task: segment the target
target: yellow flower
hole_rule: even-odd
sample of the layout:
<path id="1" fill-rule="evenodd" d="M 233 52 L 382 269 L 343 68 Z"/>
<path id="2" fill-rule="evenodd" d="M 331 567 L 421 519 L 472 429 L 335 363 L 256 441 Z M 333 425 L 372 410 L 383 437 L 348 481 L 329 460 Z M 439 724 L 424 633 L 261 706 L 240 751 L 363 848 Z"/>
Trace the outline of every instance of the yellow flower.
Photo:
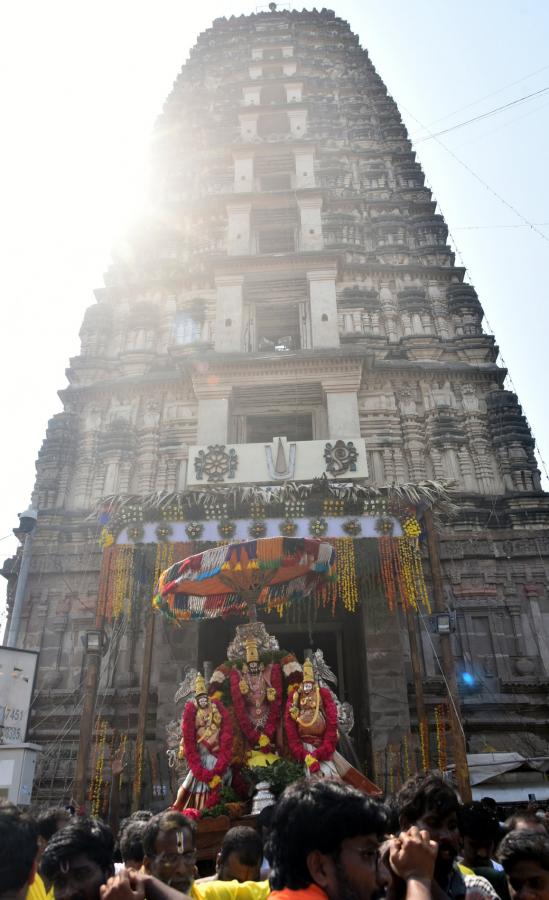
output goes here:
<path id="1" fill-rule="evenodd" d="M 305 762 L 308 768 L 309 768 L 317 762 L 316 758 L 311 754 L 308 753 L 305 758 Z"/>
<path id="2" fill-rule="evenodd" d="M 216 691 L 211 695 L 211 699 L 214 700 L 221 700 L 221 699 L 223 695 L 221 691 Z"/>
<path id="3" fill-rule="evenodd" d="M 258 743 L 260 748 L 267 747 L 270 743 L 270 741 L 267 735 L 263 733 L 260 737 Z"/>
<path id="4" fill-rule="evenodd" d="M 213 789 L 214 789 L 221 783 L 221 779 L 219 775 L 215 775 L 210 781 L 209 783 L 209 787 Z"/>

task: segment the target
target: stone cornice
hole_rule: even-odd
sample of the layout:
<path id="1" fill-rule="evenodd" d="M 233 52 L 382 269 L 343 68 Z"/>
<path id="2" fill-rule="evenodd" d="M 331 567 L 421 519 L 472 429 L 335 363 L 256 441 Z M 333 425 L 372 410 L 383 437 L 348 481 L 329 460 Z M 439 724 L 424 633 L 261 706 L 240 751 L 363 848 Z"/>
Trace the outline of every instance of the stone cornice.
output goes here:
<path id="1" fill-rule="evenodd" d="M 331 264 L 333 266 L 339 264 L 340 252 L 321 250 L 320 251 L 302 252 L 293 254 L 269 255 L 253 255 L 226 257 L 217 257 L 212 260 L 212 267 L 216 276 L 233 273 L 235 269 L 243 275 L 259 272 L 263 273 L 270 272 L 277 274 L 281 271 L 293 270 L 303 274 L 318 269 L 324 269 Z"/>
<path id="2" fill-rule="evenodd" d="M 327 352 L 306 356 L 302 353 L 298 356 L 274 358 L 247 357 L 243 354 L 235 355 L 236 359 L 210 359 L 206 371 L 197 367 L 192 374 L 193 387 L 197 397 L 228 397 L 235 385 L 248 385 L 256 379 L 271 384 L 280 384 L 312 382 L 320 382 L 327 391 L 357 391 L 360 385 L 363 361 L 363 357 L 339 356 Z"/>

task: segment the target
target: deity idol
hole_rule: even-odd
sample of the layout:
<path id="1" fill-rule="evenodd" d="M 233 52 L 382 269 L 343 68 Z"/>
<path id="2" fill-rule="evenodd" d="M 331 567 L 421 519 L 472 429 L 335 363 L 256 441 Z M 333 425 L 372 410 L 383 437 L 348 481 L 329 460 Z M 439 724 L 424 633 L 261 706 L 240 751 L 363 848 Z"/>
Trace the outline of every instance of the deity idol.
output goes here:
<path id="1" fill-rule="evenodd" d="M 186 702 L 182 720 L 182 736 L 178 755 L 188 763 L 189 770 L 179 789 L 176 801 L 173 808 L 180 810 L 191 808 L 201 809 L 218 803 L 221 785 L 230 783 L 230 766 L 232 757 L 233 732 L 229 714 L 221 701 L 208 698 L 204 677 L 198 673 L 195 684 L 195 700 Z"/>
<path id="2" fill-rule="evenodd" d="M 303 681 L 288 699 L 285 718 L 286 731 L 290 750 L 293 756 L 304 763 L 304 771 L 306 775 L 319 774 L 325 777 L 335 776 L 339 774 L 334 758 L 338 738 L 337 721 L 338 717 L 336 704 L 329 689 L 320 687 L 316 682 L 312 663 L 308 658 L 303 665 Z"/>
<path id="3" fill-rule="evenodd" d="M 269 764 L 279 758 L 275 751 L 276 733 L 280 722 L 282 694 L 282 677 L 279 663 L 270 663 L 266 666 L 260 661 L 257 642 L 254 638 L 245 641 L 246 660 L 240 673 L 236 667 L 232 669 L 230 678 L 231 694 L 237 721 L 249 747 L 246 764 L 254 766 Z"/>

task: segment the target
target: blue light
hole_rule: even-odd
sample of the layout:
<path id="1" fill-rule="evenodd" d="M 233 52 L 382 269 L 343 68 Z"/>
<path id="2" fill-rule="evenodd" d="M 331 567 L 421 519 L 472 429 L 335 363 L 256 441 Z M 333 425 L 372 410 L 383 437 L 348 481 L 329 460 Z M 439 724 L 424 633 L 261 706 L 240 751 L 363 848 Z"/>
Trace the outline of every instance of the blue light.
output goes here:
<path id="1" fill-rule="evenodd" d="M 462 673 L 462 679 L 464 683 L 468 686 L 473 686 L 475 683 L 475 677 L 470 673 L 466 671 Z"/>

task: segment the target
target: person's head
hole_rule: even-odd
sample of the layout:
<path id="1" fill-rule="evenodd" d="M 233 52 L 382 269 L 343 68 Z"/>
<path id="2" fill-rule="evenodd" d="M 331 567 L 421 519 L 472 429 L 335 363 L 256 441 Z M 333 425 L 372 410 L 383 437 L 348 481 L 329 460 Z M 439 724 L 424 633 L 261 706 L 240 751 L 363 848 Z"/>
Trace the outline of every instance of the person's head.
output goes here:
<path id="1" fill-rule="evenodd" d="M 143 837 L 147 822 L 143 821 L 130 819 L 125 825 L 120 834 L 118 844 L 122 860 L 126 868 L 140 869 L 143 863 L 144 858 Z"/>
<path id="2" fill-rule="evenodd" d="M 153 817 L 154 813 L 150 810 L 137 810 L 129 816 L 127 821 L 136 821 L 147 822 Z"/>
<path id="3" fill-rule="evenodd" d="M 113 858 L 114 840 L 110 829 L 97 819 L 89 818 L 76 821 L 59 830 L 53 835 L 45 849 L 42 857 L 41 872 L 53 886 L 56 900 L 99 900 L 100 894 L 99 888 L 114 874 Z"/>
<path id="4" fill-rule="evenodd" d="M 547 835 L 547 830 L 543 820 L 539 818 L 534 814 L 527 811 L 517 813 L 506 820 L 505 825 L 507 832 L 518 831 L 536 831 L 541 834 Z"/>
<path id="5" fill-rule="evenodd" d="M 482 797 L 480 803 L 484 806 L 492 811 L 492 812 L 497 813 L 497 803 L 495 799 L 488 796 Z"/>
<path id="6" fill-rule="evenodd" d="M 537 831 L 518 830 L 510 832 L 501 842 L 498 853 L 499 861 L 503 866 L 509 882 L 512 900 L 549 900 L 549 837 Z"/>
<path id="7" fill-rule="evenodd" d="M 35 824 L 29 816 L 21 811 L 12 803 L 0 801 L 0 898 L 5 896 L 25 898 L 28 887 L 34 879 L 36 868 L 36 858 L 38 850 L 37 834 Z"/>
<path id="8" fill-rule="evenodd" d="M 35 819 L 37 828 L 39 852 L 39 859 L 45 848 L 52 837 L 57 831 L 65 827 L 70 823 L 72 816 L 71 811 L 63 807 L 51 807 L 39 813 L 38 813 Z"/>
<path id="9" fill-rule="evenodd" d="M 429 832 L 430 838 L 438 843 L 439 847 L 435 867 L 435 880 L 444 885 L 449 875 L 459 851 L 459 836 L 458 819 L 459 801 L 456 793 L 452 787 L 444 781 L 438 773 L 429 774 L 410 778 L 402 787 L 397 797 L 400 825 L 403 830 L 407 830 L 414 825 Z"/>
<path id="10" fill-rule="evenodd" d="M 147 824 L 143 834 L 144 864 L 147 871 L 166 884 L 184 893 L 188 893 L 194 880 L 196 858 L 195 839 L 196 827 L 193 821 L 178 811 L 170 810 L 152 817 Z"/>
<path id="11" fill-rule="evenodd" d="M 274 809 L 266 851 L 272 868 L 271 883 L 274 890 L 289 889 L 303 889 L 314 883 L 324 890 L 330 900 L 375 900 L 380 892 L 381 882 L 378 870 L 378 847 L 386 829 L 386 816 L 382 806 L 353 788 L 339 781 L 328 779 L 305 779 L 291 785 L 285 790 Z"/>
<path id="12" fill-rule="evenodd" d="M 217 857 L 216 865 L 219 881 L 236 880 L 240 882 L 259 880 L 261 864 L 263 856 L 263 846 L 261 836 L 253 827 L 238 826 L 229 829 L 224 837 Z"/>
<path id="13" fill-rule="evenodd" d="M 496 847 L 499 835 L 499 823 L 496 814 L 481 802 L 472 802 L 460 808 L 459 813 L 459 826 L 462 838 L 463 856 L 463 861 L 465 865 L 471 868 L 489 866 Z"/>

